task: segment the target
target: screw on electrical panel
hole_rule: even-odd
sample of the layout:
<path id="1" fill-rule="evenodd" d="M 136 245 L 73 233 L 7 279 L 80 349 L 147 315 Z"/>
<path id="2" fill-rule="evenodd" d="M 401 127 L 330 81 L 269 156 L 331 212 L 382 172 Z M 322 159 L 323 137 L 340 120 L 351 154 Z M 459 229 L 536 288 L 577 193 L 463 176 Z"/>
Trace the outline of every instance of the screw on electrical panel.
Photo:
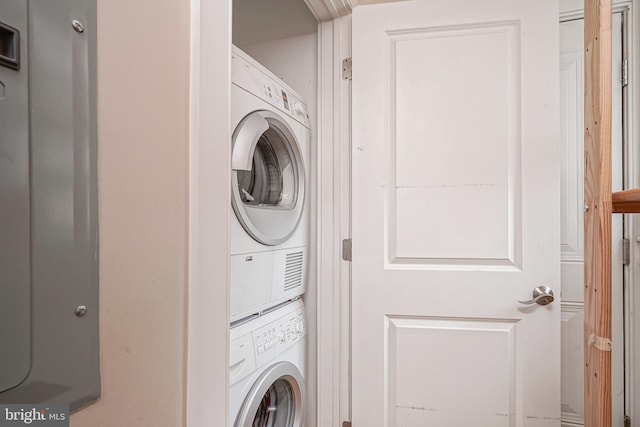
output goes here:
<path id="1" fill-rule="evenodd" d="M 75 31 L 79 33 L 83 33 L 84 32 L 84 28 L 81 22 L 77 21 L 78 20 L 73 20 L 72 22 L 72 26 Z"/>
<path id="2" fill-rule="evenodd" d="M 87 307 L 83 305 L 79 305 L 75 310 L 75 312 L 76 316 L 81 317 L 85 315 L 87 311 Z"/>

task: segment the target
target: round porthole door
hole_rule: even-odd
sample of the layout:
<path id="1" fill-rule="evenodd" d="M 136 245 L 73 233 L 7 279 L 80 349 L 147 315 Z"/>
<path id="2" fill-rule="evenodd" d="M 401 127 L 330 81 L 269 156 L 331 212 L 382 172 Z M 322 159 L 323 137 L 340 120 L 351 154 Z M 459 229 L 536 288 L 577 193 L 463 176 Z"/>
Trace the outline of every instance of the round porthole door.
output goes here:
<path id="1" fill-rule="evenodd" d="M 291 128 L 278 114 L 270 111 L 256 111 L 244 117 L 233 133 L 232 164 L 232 205 L 236 216 L 246 232 L 254 239 L 262 244 L 272 246 L 285 242 L 295 232 L 301 217 L 304 203 L 305 179 L 304 165 L 299 144 Z"/>
<path id="2" fill-rule="evenodd" d="M 255 383 L 246 398 L 233 427 L 302 427 L 306 410 L 304 382 L 300 371 L 291 362 L 279 362 L 266 369 Z"/>

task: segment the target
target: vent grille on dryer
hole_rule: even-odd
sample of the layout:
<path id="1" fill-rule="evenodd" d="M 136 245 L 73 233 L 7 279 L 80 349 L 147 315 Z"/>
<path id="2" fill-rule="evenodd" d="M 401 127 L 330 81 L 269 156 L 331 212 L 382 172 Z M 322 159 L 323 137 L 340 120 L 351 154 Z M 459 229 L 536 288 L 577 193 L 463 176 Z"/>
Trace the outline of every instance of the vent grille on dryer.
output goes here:
<path id="1" fill-rule="evenodd" d="M 303 265 L 303 252 L 297 252 L 293 253 L 286 254 L 285 280 L 284 291 L 288 291 L 292 289 L 302 285 Z"/>

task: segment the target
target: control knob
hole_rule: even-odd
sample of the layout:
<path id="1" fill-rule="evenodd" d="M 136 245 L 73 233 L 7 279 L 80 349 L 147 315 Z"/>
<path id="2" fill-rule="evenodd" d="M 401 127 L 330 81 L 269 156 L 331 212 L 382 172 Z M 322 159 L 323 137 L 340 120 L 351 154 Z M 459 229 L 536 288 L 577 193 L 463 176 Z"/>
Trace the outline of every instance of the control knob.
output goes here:
<path id="1" fill-rule="evenodd" d="M 296 114 L 303 117 L 305 116 L 305 112 L 302 104 L 297 102 L 293 105 L 293 110 L 295 114 Z"/>

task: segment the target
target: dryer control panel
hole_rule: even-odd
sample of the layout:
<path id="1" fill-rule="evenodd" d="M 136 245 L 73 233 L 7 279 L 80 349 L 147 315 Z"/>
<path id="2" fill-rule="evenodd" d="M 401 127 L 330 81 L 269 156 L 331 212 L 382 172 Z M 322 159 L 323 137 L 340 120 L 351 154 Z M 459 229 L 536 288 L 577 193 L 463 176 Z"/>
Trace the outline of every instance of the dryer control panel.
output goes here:
<path id="1" fill-rule="evenodd" d="M 308 112 L 305 104 L 303 103 L 293 95 L 278 85 L 269 80 L 263 84 L 264 96 L 266 100 L 280 109 L 288 112 L 297 119 L 303 123 L 307 124 L 309 120 Z"/>
<path id="2" fill-rule="evenodd" d="M 281 79 L 234 45 L 232 51 L 232 68 L 231 72 L 232 82 L 245 90 L 266 101 L 285 113 L 290 115 L 306 127 L 310 129 L 310 121 L 307 108 L 300 96 Z"/>
<path id="3" fill-rule="evenodd" d="M 291 112 L 288 94 L 279 86 L 274 83 L 269 81 L 265 81 L 263 85 L 264 91 L 264 96 L 266 100 L 284 110 Z"/>

